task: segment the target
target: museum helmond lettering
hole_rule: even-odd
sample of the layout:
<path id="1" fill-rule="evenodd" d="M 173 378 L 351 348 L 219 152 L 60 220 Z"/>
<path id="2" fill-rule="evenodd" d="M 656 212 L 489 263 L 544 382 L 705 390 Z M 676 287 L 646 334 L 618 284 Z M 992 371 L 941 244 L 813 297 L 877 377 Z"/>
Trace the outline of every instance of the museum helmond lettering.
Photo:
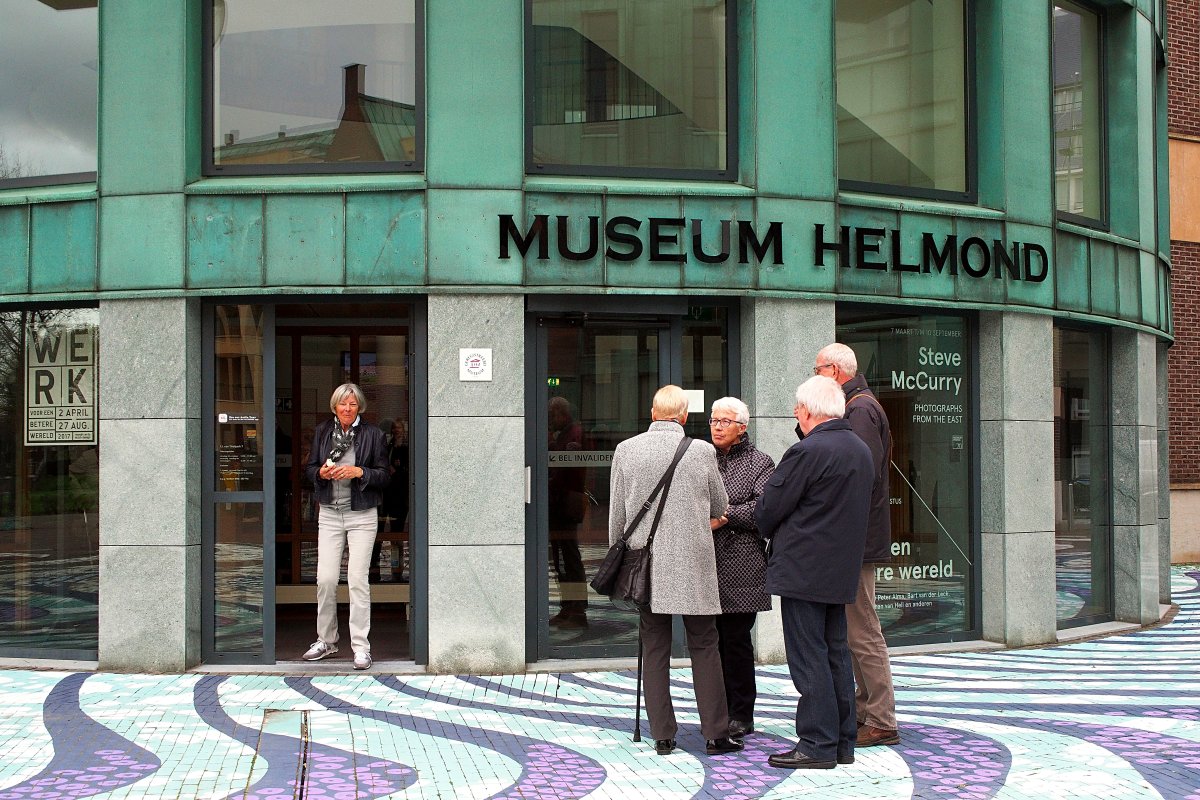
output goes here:
<path id="1" fill-rule="evenodd" d="M 760 263 L 783 266 L 783 223 L 767 222 L 765 232 L 746 220 L 720 220 L 720 249 L 705 250 L 704 220 L 658 217 L 642 220 L 627 216 L 614 216 L 602 224 L 599 216 L 588 216 L 575 224 L 567 215 L 557 215 L 553 225 L 549 214 L 535 215 L 527 230 L 522 231 L 511 214 L 500 214 L 499 219 L 499 258 L 510 259 L 514 248 L 522 258 L 533 251 L 537 260 L 550 260 L 552 232 L 557 255 L 567 261 L 590 261 L 602 255 L 611 261 L 632 262 L 644 257 L 654 263 L 684 263 L 690 259 L 705 264 L 722 264 L 734 257 L 733 232 L 736 225 L 736 257 L 739 264 L 751 264 L 751 256 Z M 906 262 L 915 254 L 903 252 L 902 229 L 840 226 L 838 236 L 828 239 L 825 224 L 814 224 L 814 267 L 826 267 L 826 255 L 836 252 L 842 269 L 876 270 L 984 278 L 990 276 L 1034 283 L 1044 282 L 1050 269 L 1047 249 L 1035 243 L 966 237 L 960 241 L 956 233 L 940 237 L 928 232 L 921 232 L 918 260 Z M 582 249 L 572 249 L 571 239 L 574 224 L 586 225 Z"/>
<path id="2" fill-rule="evenodd" d="M 995 277 L 1037 283 L 1045 280 L 1049 270 L 1049 260 L 1046 250 L 1037 243 L 1007 242 L 994 238 L 990 243 L 979 237 L 966 237 L 960 244 L 957 235 L 946 235 L 940 244 L 934 234 L 926 232 L 921 233 L 920 258 L 918 262 L 906 263 L 902 251 L 902 229 L 840 227 L 840 237 L 828 242 L 825 237 L 825 226 L 816 223 L 814 237 L 814 263 L 824 267 L 826 252 L 837 252 L 842 268 L 920 273 L 945 272 L 958 277 L 960 265 L 964 274 L 972 278 L 983 278 L 993 273 Z"/>
<path id="3" fill-rule="evenodd" d="M 690 256 L 697 262 L 712 264 L 726 263 L 731 257 L 732 222 L 721 220 L 721 246 L 719 252 L 707 252 L 703 245 L 703 221 L 699 219 L 667 218 L 651 217 L 647 222 L 626 216 L 613 216 L 603 226 L 604 256 L 612 261 L 633 262 L 647 253 L 649 262 L 683 263 L 688 260 L 685 231 L 690 228 L 691 236 Z M 549 215 L 537 215 L 527 231 L 522 234 L 511 214 L 500 214 L 499 219 L 500 259 L 510 259 L 510 243 L 523 257 L 537 244 L 537 260 L 549 260 Z M 751 222 L 738 220 L 737 224 L 737 259 L 740 264 L 749 264 L 751 252 L 760 264 L 769 256 L 773 265 L 782 265 L 782 222 L 770 222 L 764 235 L 760 237 Z M 569 261 L 590 261 L 598 256 L 601 245 L 600 219 L 596 216 L 587 217 L 586 245 L 581 251 L 570 248 L 570 218 L 559 214 L 554 228 L 558 255 Z M 645 242 L 639 233 L 646 227 Z"/>

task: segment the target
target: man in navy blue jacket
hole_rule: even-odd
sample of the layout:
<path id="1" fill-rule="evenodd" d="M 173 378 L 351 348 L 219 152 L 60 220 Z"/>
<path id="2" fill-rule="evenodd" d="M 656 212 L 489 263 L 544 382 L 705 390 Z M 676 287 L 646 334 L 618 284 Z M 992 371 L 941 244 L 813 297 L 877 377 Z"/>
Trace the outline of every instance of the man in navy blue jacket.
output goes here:
<path id="1" fill-rule="evenodd" d="M 800 696 L 796 714 L 797 745 L 791 750 L 769 756 L 772 767 L 825 769 L 853 762 L 857 728 L 854 704 L 854 683 L 848 646 L 845 606 L 855 600 L 863 557 L 874 476 L 871 452 L 844 419 L 845 397 L 841 387 L 831 378 L 816 375 L 797 388 L 794 414 L 805 437 L 786 452 L 758 502 L 754 516 L 761 534 L 772 541 L 766 583 L 768 593 L 780 596 L 786 649 L 790 674 Z"/>

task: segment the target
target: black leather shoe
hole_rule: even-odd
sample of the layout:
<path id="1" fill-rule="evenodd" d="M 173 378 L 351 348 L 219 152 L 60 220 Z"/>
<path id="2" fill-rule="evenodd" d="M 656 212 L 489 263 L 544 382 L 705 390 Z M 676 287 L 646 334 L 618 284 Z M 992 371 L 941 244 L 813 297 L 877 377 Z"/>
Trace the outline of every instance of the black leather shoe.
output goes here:
<path id="1" fill-rule="evenodd" d="M 735 719 L 731 719 L 729 724 L 728 733 L 729 738 L 734 739 L 742 739 L 746 735 L 754 730 L 753 726 L 751 722 L 745 722 Z"/>
<path id="2" fill-rule="evenodd" d="M 664 756 L 670 754 L 676 747 L 676 739 L 660 739 L 655 741 L 655 747 L 657 755 Z"/>
<path id="3" fill-rule="evenodd" d="M 794 748 L 790 751 L 769 755 L 768 764 L 773 767 L 788 769 L 830 769 L 835 767 L 838 762 L 831 760 L 821 760 L 815 759 Z"/>
<path id="4" fill-rule="evenodd" d="M 740 751 L 745 747 L 741 741 L 723 737 L 715 740 L 706 740 L 706 753 L 710 755 L 714 755 Z"/>
<path id="5" fill-rule="evenodd" d="M 855 757 L 853 753 L 848 754 L 840 753 L 837 756 L 837 765 L 849 765 L 855 763 Z"/>

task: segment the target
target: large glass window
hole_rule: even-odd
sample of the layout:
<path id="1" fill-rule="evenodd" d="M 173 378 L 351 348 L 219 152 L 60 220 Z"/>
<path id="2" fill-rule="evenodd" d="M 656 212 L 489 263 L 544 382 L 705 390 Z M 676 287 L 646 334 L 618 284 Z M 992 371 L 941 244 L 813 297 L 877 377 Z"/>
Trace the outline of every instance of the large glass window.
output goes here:
<path id="1" fill-rule="evenodd" d="M 98 490 L 97 401 L 98 313 L 96 309 L 49 309 L 29 311 L 0 311 L 0 654 L 94 658 L 97 650 L 98 548 Z"/>
<path id="2" fill-rule="evenodd" d="M 648 174 L 662 171 L 733 178 L 731 127 L 733 96 L 731 44 L 736 11 L 731 0 L 531 0 L 529 114 L 532 130 L 527 139 L 531 170 L 559 173 Z"/>
<path id="3" fill-rule="evenodd" d="M 879 184 L 909 188 L 920 193 L 948 193 L 961 195 L 971 190 L 969 172 L 966 6 L 964 0 L 838 0 L 836 7 L 836 49 L 838 176 L 846 184 Z"/>
<path id="4" fill-rule="evenodd" d="M 47 2 L 43 0 L 0 0 L 0 128 L 0 186 L 42 184 L 94 179 L 97 164 L 98 20 L 96 0 L 73 0 L 69 2 Z"/>
<path id="5" fill-rule="evenodd" d="M 963 637 L 974 629 L 976 538 L 972 525 L 974 493 L 971 431 L 975 424 L 972 384 L 970 326 L 964 317 L 941 314 L 903 315 L 839 311 L 836 339 L 854 349 L 861 372 L 887 412 L 893 438 L 890 474 L 892 561 L 877 565 L 877 609 L 888 640 L 950 640 Z"/>
<path id="6" fill-rule="evenodd" d="M 336 4 L 314 0 L 211 0 L 209 17 L 211 50 L 209 120 L 211 169 L 237 173 L 377 171 L 416 168 L 420 159 L 419 50 L 419 0 L 342 0 Z"/>
<path id="7" fill-rule="evenodd" d="M 1104 216 L 1103 191 L 1104 177 L 1102 168 L 1104 144 L 1102 131 L 1103 97 L 1101 62 L 1102 41 L 1100 16 L 1075 4 L 1062 1 L 1053 7 L 1053 97 L 1056 198 L 1058 212 L 1099 220 Z"/>
<path id="8" fill-rule="evenodd" d="M 1108 391 L 1109 353 L 1105 332 L 1058 328 L 1054 332 L 1055 452 L 1056 525 L 1055 530 L 1057 600 L 1057 618 L 1060 628 L 1112 619 L 1112 549 Z"/>

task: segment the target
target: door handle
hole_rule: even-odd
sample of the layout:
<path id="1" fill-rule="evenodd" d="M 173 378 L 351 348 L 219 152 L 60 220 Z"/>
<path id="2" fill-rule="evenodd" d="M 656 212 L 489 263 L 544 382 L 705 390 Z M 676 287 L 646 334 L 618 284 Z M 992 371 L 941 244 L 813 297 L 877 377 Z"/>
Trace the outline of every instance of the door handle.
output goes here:
<path id="1" fill-rule="evenodd" d="M 526 466 L 524 471 L 525 483 L 525 495 L 524 500 L 527 505 L 532 502 L 532 466 Z"/>

